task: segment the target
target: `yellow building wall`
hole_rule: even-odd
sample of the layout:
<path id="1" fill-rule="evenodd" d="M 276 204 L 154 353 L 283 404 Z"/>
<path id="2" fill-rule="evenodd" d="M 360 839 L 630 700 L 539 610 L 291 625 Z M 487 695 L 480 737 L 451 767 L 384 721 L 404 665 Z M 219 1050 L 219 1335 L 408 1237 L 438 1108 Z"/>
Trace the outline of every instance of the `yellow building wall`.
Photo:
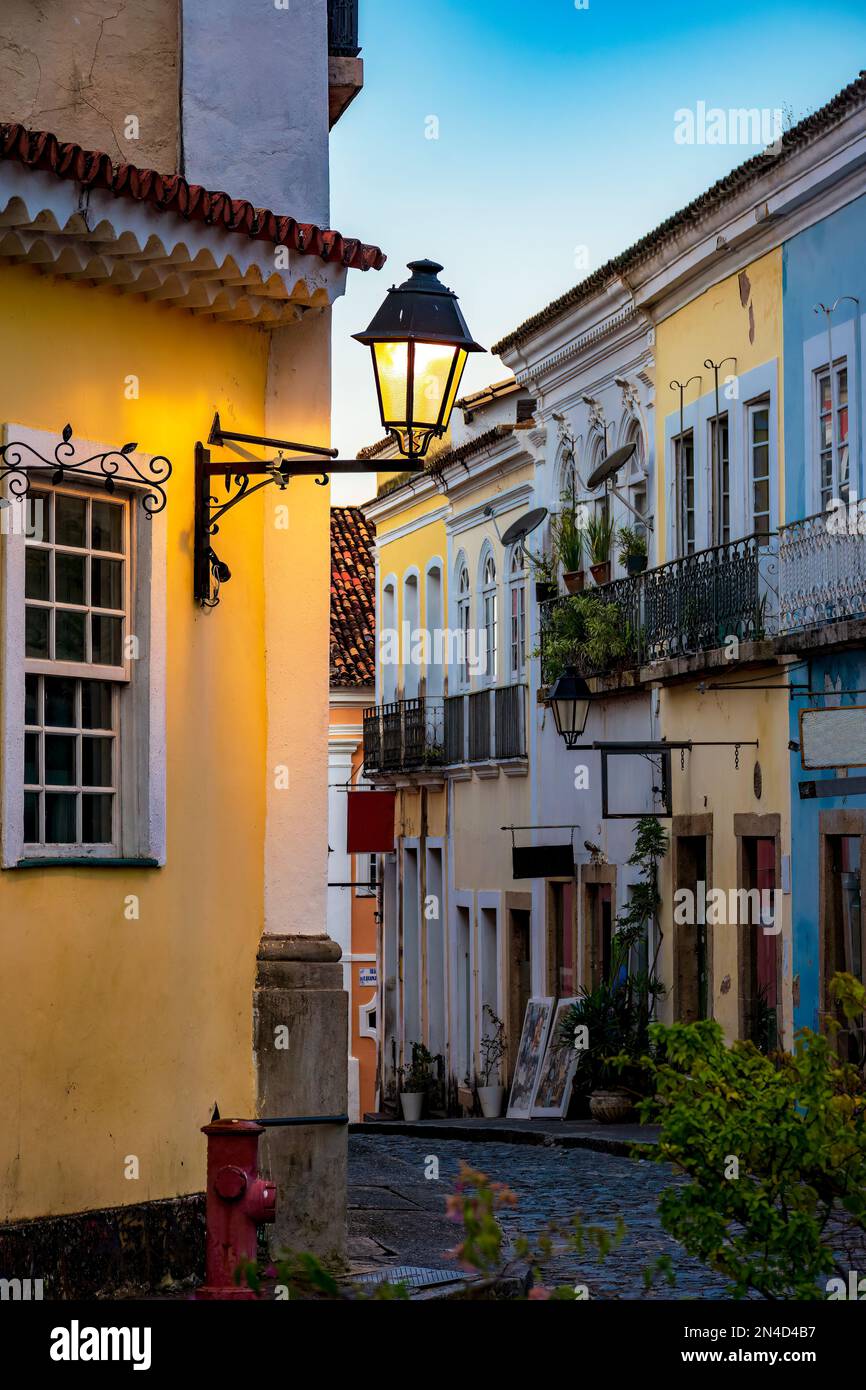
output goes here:
<path id="1" fill-rule="evenodd" d="M 659 565 L 666 560 L 668 487 L 671 464 L 665 445 L 665 421 L 679 410 L 679 393 L 670 389 L 670 381 L 684 382 L 697 373 L 703 378 L 689 387 L 684 397 L 686 406 L 714 387 L 713 371 L 703 366 L 706 359 L 716 361 L 735 355 L 736 367 L 728 362 L 720 371 L 721 410 L 725 408 L 722 386 L 726 375 L 734 370 L 739 376 L 775 358 L 777 365 L 775 394 L 778 453 L 777 457 L 780 520 L 784 516 L 782 324 L 782 248 L 776 248 L 738 273 L 724 279 L 657 324 L 655 350 L 656 412 L 656 469 L 655 532 Z"/>
<path id="2" fill-rule="evenodd" d="M 759 748 L 741 747 L 739 772 L 734 769 L 734 748 L 696 748 L 685 755 L 685 770 L 681 773 L 679 753 L 673 753 L 673 808 L 675 815 L 713 813 L 712 886 L 727 891 L 738 887 L 733 815 L 778 813 L 781 817 L 780 854 L 790 854 L 789 779 L 785 696 L 774 692 L 699 694 L 692 683 L 660 689 L 660 736 L 670 740 L 717 741 L 758 740 Z M 746 267 L 745 276 L 731 275 L 658 324 L 656 331 L 657 435 L 656 535 L 662 564 L 668 531 L 666 512 L 671 463 L 665 448 L 665 418 L 678 408 L 678 399 L 667 383 L 701 372 L 703 380 L 689 388 L 686 404 L 712 388 L 714 377 L 703 361 L 735 355 L 737 375 L 775 359 L 777 366 L 774 389 L 778 444 L 776 466 L 780 517 L 784 516 L 782 290 L 782 251 L 778 248 Z M 730 1039 L 738 1035 L 737 926 L 713 927 L 713 1013 Z M 672 854 L 662 864 L 663 928 L 660 973 L 670 987 L 674 975 Z M 782 1022 L 784 1039 L 790 1046 L 790 896 L 779 896 L 782 916 Z M 731 667 L 700 676 L 704 680 L 782 684 L 778 667 L 744 671 L 733 661 Z M 660 1017 L 672 1020 L 673 990 L 660 1007 Z M 762 787 L 760 800 L 754 790 L 755 761 L 760 762 Z M 732 368 L 729 363 L 720 371 L 720 383 Z"/>
<path id="3" fill-rule="evenodd" d="M 262 930 L 266 731 L 261 498 L 249 499 L 226 520 L 221 547 L 234 575 L 218 610 L 203 612 L 192 599 L 193 451 L 218 407 L 226 427 L 262 432 L 269 340 L 254 329 L 218 323 L 16 268 L 0 270 L 0 420 L 59 433 L 69 420 L 77 437 L 117 446 L 129 440 L 174 461 L 166 511 L 151 521 L 167 534 L 167 864 L 161 869 L 86 867 L 4 871 L 0 876 L 0 973 L 6 985 L 0 1019 L 2 1130 L 0 1134 L 0 1217 L 6 1220 L 136 1202 L 202 1190 L 205 1142 L 199 1131 L 217 1100 L 223 1115 L 251 1115 L 255 1109 L 251 1006 L 257 944 Z M 300 703 L 308 672 L 301 661 L 287 696 Z M 125 902 L 134 893 L 140 900 L 139 920 L 125 920 Z M 133 373 L 140 382 L 139 400 L 126 400 L 124 382 Z M 139 1159 L 138 1180 L 123 1176 L 130 1155 Z"/>
<path id="4" fill-rule="evenodd" d="M 671 740 L 716 741 L 757 740 L 759 747 L 740 746 L 739 769 L 735 768 L 735 747 L 696 747 L 685 754 L 683 771 L 678 750 L 672 753 L 672 794 L 674 814 L 713 815 L 713 849 L 708 886 L 728 892 L 738 888 L 737 843 L 734 833 L 734 815 L 780 815 L 780 854 L 791 853 L 787 739 L 787 695 L 770 690 L 752 693 L 715 691 L 698 694 L 692 685 L 667 688 L 661 692 L 663 736 Z M 738 926 L 732 921 L 713 925 L 712 1016 L 721 1023 L 729 1040 L 738 1037 Z M 665 1021 L 673 1021 L 674 940 L 673 915 L 673 854 L 669 852 L 660 869 L 664 936 L 660 957 L 660 973 L 670 990 L 658 1013 Z M 778 893 L 776 902 L 781 924 L 781 963 L 782 1043 L 792 1045 L 790 928 L 791 924 L 791 897 Z M 750 672 L 757 684 L 782 684 L 777 667 Z M 760 764 L 761 797 L 755 791 L 755 763 Z M 731 677 L 733 681 L 745 679 L 742 672 Z"/>

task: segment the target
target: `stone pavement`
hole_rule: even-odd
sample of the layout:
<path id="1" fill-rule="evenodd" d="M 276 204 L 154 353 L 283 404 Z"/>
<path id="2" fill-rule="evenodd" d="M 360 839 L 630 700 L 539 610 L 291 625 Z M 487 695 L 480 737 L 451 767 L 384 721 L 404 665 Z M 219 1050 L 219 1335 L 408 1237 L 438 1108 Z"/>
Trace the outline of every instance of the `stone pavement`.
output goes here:
<path id="1" fill-rule="evenodd" d="M 406 1137 L 469 1140 L 473 1142 L 495 1142 L 541 1144 L 557 1143 L 567 1148 L 573 1147 L 629 1155 L 635 1144 L 657 1144 L 659 1135 L 659 1126 L 634 1124 L 602 1125 L 593 1120 L 563 1121 L 555 1119 L 518 1120 L 503 1118 L 426 1119 L 411 1123 L 403 1121 L 378 1118 L 350 1126 L 350 1134 L 388 1134 Z"/>
<path id="2" fill-rule="evenodd" d="M 510 1187 L 518 1196 L 518 1206 L 500 1213 L 506 1236 L 539 1234 L 553 1220 L 565 1225 L 577 1211 L 586 1223 L 613 1228 L 620 1214 L 628 1230 L 623 1243 L 603 1261 L 591 1253 L 557 1255 L 546 1274 L 550 1282 L 585 1283 L 591 1297 L 609 1299 L 664 1298 L 724 1298 L 725 1283 L 691 1258 L 662 1230 L 655 1211 L 659 1195 L 676 1178 L 666 1166 L 556 1141 L 545 1135 L 518 1143 L 475 1138 L 476 1121 L 460 1122 L 440 1122 L 458 1135 L 438 1136 L 439 1122 L 419 1122 L 420 1135 L 406 1135 L 404 1125 L 382 1123 L 354 1127 L 349 1139 L 349 1209 L 350 1254 L 356 1270 L 392 1262 L 444 1269 L 454 1266 L 446 1253 L 460 1239 L 460 1228 L 444 1219 L 445 1200 L 459 1172 L 460 1159 Z M 674 1289 L 658 1282 L 649 1296 L 644 1291 L 642 1274 L 663 1252 L 671 1257 L 678 1278 Z M 439 1161 L 439 1180 L 425 1178 L 431 1156 Z M 568 1127 L 555 1122 L 557 1136 Z"/>

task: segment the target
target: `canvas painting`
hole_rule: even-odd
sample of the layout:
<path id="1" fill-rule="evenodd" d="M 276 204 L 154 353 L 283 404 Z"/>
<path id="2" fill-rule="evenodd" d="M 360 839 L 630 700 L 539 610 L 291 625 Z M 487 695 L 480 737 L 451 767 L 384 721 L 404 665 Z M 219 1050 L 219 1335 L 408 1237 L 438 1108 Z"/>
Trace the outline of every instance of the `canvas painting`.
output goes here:
<path id="1" fill-rule="evenodd" d="M 545 1051 L 554 1001 L 552 997 L 538 997 L 529 999 L 527 1004 L 507 1113 L 507 1118 L 529 1118 L 538 1074 Z"/>
<path id="2" fill-rule="evenodd" d="M 553 1011 L 545 1053 L 537 1078 L 536 1087 L 531 1106 L 532 1118 L 553 1117 L 563 1118 L 567 1112 L 578 1056 L 573 1046 L 559 1046 L 559 1038 L 562 1021 L 570 1008 L 578 1002 L 576 996 L 558 1000 Z"/>

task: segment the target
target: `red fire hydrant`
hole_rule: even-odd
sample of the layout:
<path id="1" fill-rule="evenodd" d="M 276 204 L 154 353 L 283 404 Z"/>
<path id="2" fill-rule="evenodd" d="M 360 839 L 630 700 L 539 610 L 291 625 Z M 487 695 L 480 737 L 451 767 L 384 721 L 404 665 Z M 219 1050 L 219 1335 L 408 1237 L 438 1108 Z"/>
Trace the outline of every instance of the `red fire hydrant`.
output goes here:
<path id="1" fill-rule="evenodd" d="M 208 1139 L 206 1213 L 206 1283 L 196 1293 L 197 1299 L 253 1299 L 256 1295 L 242 1277 L 240 1284 L 234 1281 L 238 1266 L 257 1259 L 257 1226 L 275 1220 L 276 1186 L 257 1175 L 258 1140 L 265 1128 L 252 1120 L 221 1119 L 201 1128 Z"/>

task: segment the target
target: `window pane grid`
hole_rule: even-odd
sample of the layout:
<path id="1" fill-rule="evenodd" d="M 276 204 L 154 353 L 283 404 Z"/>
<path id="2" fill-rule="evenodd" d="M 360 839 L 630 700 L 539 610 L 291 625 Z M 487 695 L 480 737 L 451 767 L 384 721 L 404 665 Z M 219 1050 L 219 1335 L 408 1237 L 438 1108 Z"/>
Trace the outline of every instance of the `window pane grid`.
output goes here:
<path id="1" fill-rule="evenodd" d="M 33 498 L 43 503 L 43 533 L 39 539 L 28 540 L 25 564 L 25 652 L 27 659 L 122 668 L 127 578 L 126 571 L 126 505 L 65 493 L 36 493 Z"/>
<path id="2" fill-rule="evenodd" d="M 116 690 L 110 683 L 59 679 L 31 674 L 26 675 L 25 774 L 24 834 L 26 844 L 113 844 L 117 767 Z M 53 705 L 62 722 L 48 723 L 46 717 Z M 83 689 L 89 685 L 106 687 L 96 695 Z M 52 685 L 71 686 L 71 691 L 52 691 Z M 96 709 L 103 717 L 97 725 L 91 718 Z"/>
<path id="3" fill-rule="evenodd" d="M 90 846 L 116 847 L 119 837 L 119 699 L 123 681 L 98 678 L 106 666 L 125 676 L 123 653 L 129 586 L 128 505 L 72 491 L 35 492 L 32 500 L 42 503 L 42 528 L 28 535 L 25 556 L 25 711 L 24 843 L 31 848 Z M 46 663 L 57 663 L 55 675 L 46 670 Z"/>

